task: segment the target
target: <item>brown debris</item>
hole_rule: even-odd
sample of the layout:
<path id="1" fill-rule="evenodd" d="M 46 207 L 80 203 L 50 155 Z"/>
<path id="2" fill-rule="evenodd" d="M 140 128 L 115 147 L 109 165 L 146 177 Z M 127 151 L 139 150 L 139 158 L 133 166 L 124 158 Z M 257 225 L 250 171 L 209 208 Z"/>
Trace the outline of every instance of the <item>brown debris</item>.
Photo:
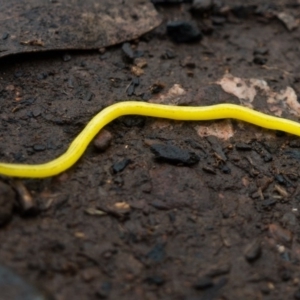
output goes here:
<path id="1" fill-rule="evenodd" d="M 139 77 L 144 74 L 144 70 L 141 68 L 137 66 L 132 66 L 131 69 L 132 74 L 138 77 Z"/>
<path id="2" fill-rule="evenodd" d="M 33 213 L 36 211 L 37 207 L 35 199 L 32 196 L 26 187 L 21 180 L 13 180 L 12 183 L 15 190 L 17 191 L 18 195 L 18 201 L 22 211 L 24 214 L 28 214 Z"/>
<path id="3" fill-rule="evenodd" d="M 282 198 L 286 199 L 288 196 L 288 192 L 281 186 L 277 184 L 274 186 L 275 191 L 277 191 Z"/>
<path id="4" fill-rule="evenodd" d="M 146 59 L 141 57 L 142 58 L 138 58 L 134 59 L 134 65 L 139 68 L 142 69 L 146 67 L 147 65 L 147 61 Z"/>
<path id="5" fill-rule="evenodd" d="M 35 40 L 21 41 L 20 44 L 22 45 L 37 46 L 44 47 L 45 44 L 44 43 L 42 40 L 38 40 L 34 39 Z"/>
<path id="6" fill-rule="evenodd" d="M 299 25 L 299 19 L 297 19 L 292 15 L 285 12 L 281 12 L 276 14 L 277 18 L 284 24 L 289 31 L 292 31 L 296 29 Z"/>

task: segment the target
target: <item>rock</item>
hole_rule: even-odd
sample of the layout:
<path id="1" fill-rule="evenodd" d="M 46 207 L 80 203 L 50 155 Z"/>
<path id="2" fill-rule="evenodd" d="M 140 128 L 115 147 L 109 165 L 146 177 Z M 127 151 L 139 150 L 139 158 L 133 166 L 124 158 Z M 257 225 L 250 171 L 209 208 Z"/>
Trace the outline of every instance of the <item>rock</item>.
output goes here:
<path id="1" fill-rule="evenodd" d="M 149 204 L 151 205 L 157 209 L 160 210 L 169 210 L 170 208 L 166 203 L 158 199 L 153 201 Z"/>
<path id="2" fill-rule="evenodd" d="M 108 130 L 102 129 L 97 135 L 95 138 L 93 143 L 96 149 L 102 152 L 106 150 L 110 145 L 112 140 L 112 135 Z"/>
<path id="3" fill-rule="evenodd" d="M 257 56 L 254 56 L 253 61 L 253 63 L 260 65 L 262 65 L 266 64 L 267 60 L 268 59 L 264 57 L 259 55 L 255 55 Z"/>
<path id="4" fill-rule="evenodd" d="M 129 43 L 124 43 L 122 46 L 122 50 L 125 57 L 129 62 L 134 62 L 132 61 L 136 58 L 142 57 L 144 54 L 144 52 L 142 51 L 136 50 L 134 51 Z"/>
<path id="5" fill-rule="evenodd" d="M 211 277 L 219 276 L 222 275 L 227 274 L 229 273 L 231 269 L 231 265 L 228 263 L 221 263 L 214 265 L 210 267 L 210 269 L 205 272 L 206 276 Z"/>
<path id="6" fill-rule="evenodd" d="M 235 146 L 237 150 L 247 151 L 251 151 L 252 149 L 251 145 L 246 144 L 246 143 L 241 142 L 237 142 Z"/>
<path id="7" fill-rule="evenodd" d="M 0 182 L 0 226 L 4 225 L 5 224 L 11 219 L 13 212 L 13 208 L 16 197 L 16 194 L 12 188 L 8 185 L 2 182 Z"/>
<path id="8" fill-rule="evenodd" d="M 184 21 L 171 21 L 167 23 L 167 32 L 170 37 L 174 42 L 179 43 L 183 43 L 196 42 L 201 40 L 202 38 L 202 34 L 195 24 Z"/>
<path id="9" fill-rule="evenodd" d="M 101 284 L 101 285 L 96 292 L 96 296 L 101 299 L 105 299 L 108 298 L 112 288 L 112 284 L 109 282 L 105 282 Z"/>
<path id="10" fill-rule="evenodd" d="M 164 54 L 161 55 L 161 58 L 164 59 L 173 59 L 177 56 L 176 55 L 172 50 L 168 49 L 166 49 L 164 53 Z"/>
<path id="11" fill-rule="evenodd" d="M 268 209 L 273 206 L 277 203 L 277 199 L 267 199 L 260 202 L 262 208 L 267 209 Z"/>
<path id="12" fill-rule="evenodd" d="M 122 46 L 122 50 L 124 54 L 128 59 L 133 60 L 134 58 L 134 52 L 131 47 L 129 43 L 124 43 Z"/>
<path id="13" fill-rule="evenodd" d="M 3 40 L 4 40 L 8 39 L 9 35 L 9 34 L 5 32 L 5 34 L 4 32 L 1 38 Z"/>
<path id="14" fill-rule="evenodd" d="M 278 174 L 277 174 L 274 176 L 277 182 L 281 185 L 287 185 L 287 183 L 284 177 L 282 176 L 284 175 Z"/>
<path id="15" fill-rule="evenodd" d="M 231 172 L 231 170 L 228 166 L 224 165 L 221 169 L 224 174 L 230 174 Z"/>
<path id="16" fill-rule="evenodd" d="M 255 240 L 249 243 L 246 247 L 244 253 L 245 257 L 247 261 L 252 262 L 256 260 L 260 257 L 261 253 L 261 244 L 260 240 L 256 239 Z"/>
<path id="17" fill-rule="evenodd" d="M 8 268 L 0 265 L 0 300 L 55 300 L 52 296 L 30 284 L 21 277 Z"/>
<path id="18" fill-rule="evenodd" d="M 135 77 L 131 82 L 126 91 L 128 96 L 132 96 L 135 92 L 135 88 L 139 86 L 140 82 L 139 78 L 137 77 Z"/>
<path id="19" fill-rule="evenodd" d="M 212 167 L 208 165 L 206 165 L 202 167 L 203 171 L 205 171 L 207 173 L 211 174 L 216 175 L 216 170 Z"/>
<path id="20" fill-rule="evenodd" d="M 127 166 L 128 165 L 132 162 L 130 159 L 125 158 L 125 159 L 122 160 L 118 162 L 114 163 L 112 167 L 113 171 L 115 174 L 124 170 Z"/>
<path id="21" fill-rule="evenodd" d="M 273 160 L 273 158 L 271 154 L 267 152 L 263 155 L 264 162 L 269 162 Z"/>
<path id="22" fill-rule="evenodd" d="M 158 160 L 172 164 L 176 164 L 191 165 L 195 164 L 199 162 L 199 157 L 194 153 L 189 151 L 172 145 L 162 144 L 155 144 L 151 145 L 151 150 L 154 154 L 157 160 Z"/>
<path id="23" fill-rule="evenodd" d="M 41 144 L 35 144 L 33 147 L 34 151 L 39 152 L 46 150 L 46 146 Z"/>

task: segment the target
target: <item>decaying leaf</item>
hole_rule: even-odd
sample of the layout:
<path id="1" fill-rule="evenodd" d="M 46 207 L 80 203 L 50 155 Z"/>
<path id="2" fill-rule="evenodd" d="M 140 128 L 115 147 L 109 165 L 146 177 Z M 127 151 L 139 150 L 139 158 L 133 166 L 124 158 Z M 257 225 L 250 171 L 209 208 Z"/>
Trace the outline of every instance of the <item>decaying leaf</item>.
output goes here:
<path id="1" fill-rule="evenodd" d="M 224 74 L 226 75 L 217 82 L 222 88 L 226 92 L 231 94 L 237 97 L 242 105 L 252 108 L 256 109 L 254 101 L 259 95 L 266 99 L 265 102 L 265 106 L 269 111 L 278 116 L 282 116 L 283 112 L 289 113 L 293 115 L 300 116 L 300 105 L 297 99 L 297 95 L 294 89 L 289 86 L 283 89 L 278 92 L 273 90 L 269 87 L 268 83 L 264 80 L 255 78 L 243 78 L 235 77 L 230 74 Z"/>
<path id="2" fill-rule="evenodd" d="M 44 0 L 29 0 L 25 1 L 15 0 L 0 0 L 0 22 L 1 26 L 0 35 L 0 57 L 17 53 L 55 50 L 78 49 L 97 49 L 120 43 L 129 40 L 134 39 L 151 30 L 160 24 L 161 20 L 153 6 L 148 0 L 132 0 L 128 1 L 120 0 L 111 1 L 107 0 L 75 0 L 71 1 L 67 0 L 54 1 Z"/>

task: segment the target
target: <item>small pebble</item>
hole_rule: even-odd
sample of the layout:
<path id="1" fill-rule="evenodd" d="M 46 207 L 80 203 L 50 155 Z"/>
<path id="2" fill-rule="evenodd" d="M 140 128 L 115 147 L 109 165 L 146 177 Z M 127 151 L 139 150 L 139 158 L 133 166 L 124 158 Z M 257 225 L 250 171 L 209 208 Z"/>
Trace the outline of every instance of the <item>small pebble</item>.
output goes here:
<path id="1" fill-rule="evenodd" d="M 135 89 L 138 85 L 139 87 L 140 81 L 141 80 L 137 77 L 136 77 L 134 78 L 133 78 L 129 86 L 128 85 L 127 92 L 126 90 L 128 96 L 132 96 L 135 92 Z"/>
<path id="2" fill-rule="evenodd" d="M 175 53 L 171 50 L 167 49 L 161 56 L 162 59 L 172 59 L 176 57 Z"/>
<path id="3" fill-rule="evenodd" d="M 237 142 L 235 146 L 237 150 L 247 151 L 251 151 L 252 149 L 251 145 L 246 144 L 246 143 L 241 142 Z"/>
<path id="4" fill-rule="evenodd" d="M 154 144 L 152 145 L 151 146 L 151 150 L 154 154 L 156 158 L 157 159 L 171 164 L 175 164 L 192 165 L 198 163 L 200 159 L 199 158 L 196 154 L 185 149 L 182 149 L 176 146 L 164 144 Z"/>
<path id="5" fill-rule="evenodd" d="M 228 263 L 219 263 L 219 264 L 211 266 L 211 268 L 206 272 L 206 276 L 211 277 L 213 277 L 221 275 L 227 274 L 229 273 L 231 269 L 231 265 Z"/>
<path id="6" fill-rule="evenodd" d="M 124 170 L 132 161 L 129 159 L 126 158 L 113 164 L 112 169 L 113 169 L 113 173 L 115 173 L 115 174 L 120 172 Z"/>
<path id="7" fill-rule="evenodd" d="M 273 160 L 273 158 L 271 154 L 267 152 L 268 153 L 265 153 L 263 157 L 264 161 L 265 162 L 269 162 Z"/>
<path id="8" fill-rule="evenodd" d="M 2 40 L 4 40 L 8 39 L 9 35 L 8 33 L 3 33 L 2 38 Z"/>
<path id="9" fill-rule="evenodd" d="M 128 43 L 124 43 L 122 46 L 122 50 L 124 54 L 126 57 L 127 58 L 131 60 L 133 60 L 135 56 L 134 55 L 134 51 L 132 49 L 130 44 Z"/>
<path id="10" fill-rule="evenodd" d="M 245 257 L 248 262 L 252 262 L 256 260 L 260 257 L 261 253 L 261 244 L 260 240 L 256 239 L 248 244 L 245 249 L 244 253 Z"/>
<path id="11" fill-rule="evenodd" d="M 103 152 L 111 145 L 112 139 L 112 135 L 108 130 L 104 129 L 102 129 L 97 135 L 94 140 L 93 143 L 95 148 L 100 151 Z"/>
<path id="12" fill-rule="evenodd" d="M 36 118 L 36 117 L 40 116 L 42 112 L 40 108 L 34 108 L 32 111 L 32 116 Z"/>
<path id="13" fill-rule="evenodd" d="M 183 43 L 196 42 L 201 40 L 202 38 L 202 34 L 195 24 L 184 21 L 171 21 L 167 23 L 167 32 L 170 37 L 174 42 L 179 43 Z"/>
<path id="14" fill-rule="evenodd" d="M 47 147 L 41 144 L 37 144 L 33 146 L 34 151 L 40 152 L 45 150 L 46 148 Z"/>
<path id="15" fill-rule="evenodd" d="M 37 79 L 40 80 L 46 79 L 48 76 L 48 74 L 43 72 L 44 73 L 40 73 L 37 75 Z"/>
<path id="16" fill-rule="evenodd" d="M 261 201 L 261 206 L 266 209 L 269 208 L 277 203 L 277 200 L 275 199 L 268 199 Z"/>
<path id="17" fill-rule="evenodd" d="M 149 204 L 151 205 L 155 208 L 159 210 L 169 210 L 170 208 L 166 203 L 161 200 L 157 199 L 158 200 L 154 200 Z"/>
<path id="18" fill-rule="evenodd" d="M 253 62 L 256 64 L 261 65 L 265 65 L 267 62 L 267 58 L 260 56 L 256 55 L 255 57 L 254 55 Z"/>
<path id="19" fill-rule="evenodd" d="M 71 56 L 69 54 L 65 54 L 63 57 L 63 61 L 66 62 L 70 61 L 71 60 Z"/>
<path id="20" fill-rule="evenodd" d="M 96 296 L 101 299 L 105 299 L 108 298 L 112 288 L 112 284 L 109 282 L 105 282 L 101 284 L 101 285 L 96 292 Z"/>
<path id="21" fill-rule="evenodd" d="M 213 282 L 211 278 L 212 277 L 205 276 L 201 276 L 203 277 L 198 278 L 196 282 L 193 286 L 194 288 L 198 290 L 202 290 L 210 287 L 213 286 Z"/>
<path id="22" fill-rule="evenodd" d="M 231 169 L 227 166 L 225 164 L 222 168 L 222 172 L 225 174 L 230 174 L 231 173 Z"/>
<path id="23" fill-rule="evenodd" d="M 281 174 L 277 174 L 276 176 L 275 174 L 275 178 L 278 183 L 282 185 L 286 185 L 286 182 L 284 178 Z"/>
<path id="24" fill-rule="evenodd" d="M 215 169 L 212 167 L 208 165 L 202 167 L 203 171 L 207 172 L 207 173 L 215 175 L 216 173 Z"/>

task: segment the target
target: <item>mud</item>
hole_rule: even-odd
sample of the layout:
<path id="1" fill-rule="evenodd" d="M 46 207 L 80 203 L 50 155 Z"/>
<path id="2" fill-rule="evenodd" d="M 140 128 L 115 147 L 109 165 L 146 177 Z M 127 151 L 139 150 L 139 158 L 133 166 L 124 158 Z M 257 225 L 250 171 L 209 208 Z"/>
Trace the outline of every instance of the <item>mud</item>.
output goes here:
<path id="1" fill-rule="evenodd" d="M 2 177 L 1 195 L 7 193 L 8 204 L 1 199 L 1 216 L 5 209 L 5 222 L 1 223 L 0 236 L 0 261 L 34 286 L 47 290 L 55 299 L 204 299 L 300 299 L 299 185 L 300 163 L 300 145 L 298 137 L 278 132 L 274 132 L 238 121 L 181 122 L 131 116 L 121 118 L 106 126 L 108 141 L 104 141 L 104 148 L 91 144 L 84 155 L 76 165 L 59 176 L 42 180 L 21 180 L 23 192 L 16 188 L 16 181 Z M 128 58 L 128 45 L 109 47 L 105 51 L 41 53 L 11 56 L 1 60 L 0 81 L 1 112 L 0 116 L 1 162 L 36 163 L 48 161 L 63 153 L 93 115 L 110 104 L 128 99 L 182 105 L 206 105 L 224 102 L 241 104 L 241 99 L 223 90 L 219 82 L 226 74 L 245 79 L 253 78 L 265 80 L 272 91 L 279 92 L 290 86 L 297 94 L 300 88 L 299 71 L 299 28 L 287 27 L 277 14 L 283 12 L 297 19 L 299 15 L 298 4 L 290 1 L 260 6 L 255 2 L 239 7 L 234 0 L 218 7 L 217 0 L 213 6 L 191 13 L 191 4 L 156 5 L 157 10 L 164 20 L 163 24 L 151 32 L 129 43 L 134 55 Z M 203 34 L 201 42 L 173 44 L 167 33 L 166 22 L 175 20 L 196 23 Z M 158 161 L 152 151 L 154 145 L 162 145 L 163 150 L 176 149 L 176 153 L 194 154 L 200 161 L 187 165 L 164 157 Z M 256 109 L 272 114 L 266 96 L 261 89 L 256 89 L 257 96 L 251 105 Z M 281 99 L 279 103 L 282 115 L 295 120 L 299 118 Z M 26 203 L 31 203 L 31 209 L 26 212 Z M 221 128 L 227 132 L 220 134 Z"/>

